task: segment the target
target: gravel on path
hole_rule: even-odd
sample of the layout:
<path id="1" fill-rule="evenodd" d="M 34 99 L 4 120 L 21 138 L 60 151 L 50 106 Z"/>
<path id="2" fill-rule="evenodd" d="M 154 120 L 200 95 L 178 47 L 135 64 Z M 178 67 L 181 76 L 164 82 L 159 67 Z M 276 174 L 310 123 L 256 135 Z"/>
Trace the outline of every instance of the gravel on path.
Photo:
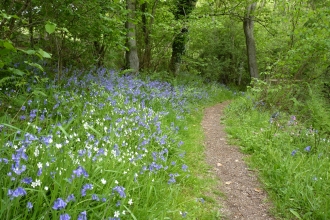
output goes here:
<path id="1" fill-rule="evenodd" d="M 217 195 L 219 201 L 222 205 L 222 209 L 219 211 L 225 216 L 224 219 L 265 220 L 270 220 L 275 219 L 269 212 L 271 205 L 267 200 L 267 196 L 264 190 L 261 188 L 255 173 L 249 169 L 244 160 L 245 155 L 241 153 L 238 147 L 229 145 L 226 140 L 225 125 L 221 122 L 223 115 L 223 110 L 230 102 L 225 102 L 205 109 L 202 124 L 205 136 L 205 141 L 204 143 L 207 163 L 211 166 L 211 171 L 219 180 L 218 190 L 224 194 L 224 198 Z"/>

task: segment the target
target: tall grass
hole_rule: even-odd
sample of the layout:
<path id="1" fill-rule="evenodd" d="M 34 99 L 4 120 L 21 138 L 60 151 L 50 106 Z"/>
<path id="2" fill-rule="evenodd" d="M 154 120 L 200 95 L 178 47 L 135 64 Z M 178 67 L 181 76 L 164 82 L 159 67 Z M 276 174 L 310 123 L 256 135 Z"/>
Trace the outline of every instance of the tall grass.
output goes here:
<path id="1" fill-rule="evenodd" d="M 330 163 L 329 159 L 330 149 L 330 141 L 326 136 L 314 127 L 305 125 L 299 116 L 276 111 L 272 112 L 265 108 L 262 102 L 255 100 L 251 93 L 232 102 L 226 111 L 226 118 L 227 130 L 233 141 L 240 145 L 243 151 L 251 155 L 248 160 L 251 166 L 260 173 L 260 178 L 274 203 L 275 207 L 273 211 L 275 215 L 285 219 L 330 219 L 330 182 L 329 171 Z"/>
<path id="2" fill-rule="evenodd" d="M 196 165 L 205 166 L 200 162 L 203 150 L 201 140 L 200 122 L 201 118 L 201 107 L 216 101 L 221 101 L 231 96 L 231 92 L 224 88 L 216 85 L 201 87 L 179 85 L 173 86 L 169 83 L 149 80 L 142 80 L 134 76 L 120 76 L 114 72 L 102 68 L 85 73 L 75 72 L 72 77 L 53 82 L 46 82 L 43 88 L 40 83 L 29 84 L 25 93 L 14 89 L 2 89 L 2 96 L 7 100 L 0 103 L 0 110 L 3 115 L 0 120 L 0 178 L 1 191 L 0 219 L 179 219 L 184 217 L 206 219 L 216 218 L 219 214 L 207 201 L 203 189 L 208 187 L 206 182 L 200 179 L 204 171 Z"/>

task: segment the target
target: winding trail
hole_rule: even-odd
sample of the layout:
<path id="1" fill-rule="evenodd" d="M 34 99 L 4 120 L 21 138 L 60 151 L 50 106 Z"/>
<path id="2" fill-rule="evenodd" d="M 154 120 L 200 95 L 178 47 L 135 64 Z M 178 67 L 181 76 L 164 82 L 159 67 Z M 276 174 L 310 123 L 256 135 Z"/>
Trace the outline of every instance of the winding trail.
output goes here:
<path id="1" fill-rule="evenodd" d="M 260 184 L 254 172 L 249 170 L 244 160 L 245 155 L 241 153 L 238 147 L 228 145 L 226 139 L 226 134 L 224 130 L 224 126 L 221 122 L 224 108 L 230 103 L 228 101 L 205 109 L 202 124 L 205 136 L 205 141 L 206 161 L 212 168 L 211 172 L 220 180 L 220 183 L 217 190 L 224 193 L 225 198 L 218 196 L 217 197 L 223 208 L 219 211 L 225 216 L 225 219 L 260 220 L 271 220 L 275 219 L 269 212 L 270 204 L 266 202 L 267 200 L 267 195 L 260 186 Z"/>

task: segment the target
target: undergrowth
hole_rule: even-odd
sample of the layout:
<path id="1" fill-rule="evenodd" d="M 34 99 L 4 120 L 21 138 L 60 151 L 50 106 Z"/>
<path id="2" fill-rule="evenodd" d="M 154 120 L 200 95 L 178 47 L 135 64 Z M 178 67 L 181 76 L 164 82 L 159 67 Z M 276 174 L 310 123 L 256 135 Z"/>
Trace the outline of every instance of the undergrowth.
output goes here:
<path id="1" fill-rule="evenodd" d="M 330 142 L 328 134 L 329 112 L 326 105 L 311 87 L 307 85 L 304 103 L 295 96 L 290 96 L 289 91 L 285 97 L 283 90 L 274 91 L 270 94 L 263 94 L 262 99 L 259 92 L 266 92 L 255 88 L 244 96 L 232 102 L 226 110 L 226 120 L 227 130 L 232 142 L 240 146 L 243 152 L 251 155 L 248 160 L 250 166 L 259 172 L 260 179 L 263 183 L 264 188 L 269 192 L 270 198 L 274 205 L 273 212 L 275 216 L 286 219 L 330 219 L 330 183 L 329 170 Z M 273 100 L 284 103 L 291 100 L 292 104 L 280 105 Z M 293 109 L 284 109 L 289 106 Z M 283 107 L 280 111 L 278 106 Z M 291 88 L 291 93 L 295 90 Z"/>

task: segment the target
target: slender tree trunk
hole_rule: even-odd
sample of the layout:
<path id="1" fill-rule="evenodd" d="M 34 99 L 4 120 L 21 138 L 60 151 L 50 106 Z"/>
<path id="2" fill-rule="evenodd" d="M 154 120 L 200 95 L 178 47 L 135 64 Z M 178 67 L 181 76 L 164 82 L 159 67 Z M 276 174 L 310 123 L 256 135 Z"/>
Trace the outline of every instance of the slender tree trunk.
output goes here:
<path id="1" fill-rule="evenodd" d="M 101 43 L 98 41 L 94 41 L 95 55 L 96 53 L 97 66 L 99 67 L 103 66 L 104 62 L 105 52 L 106 54 L 106 48 L 105 44 Z"/>
<path id="2" fill-rule="evenodd" d="M 249 4 L 246 9 L 246 12 L 243 23 L 244 32 L 246 40 L 247 55 L 248 61 L 248 65 L 251 78 L 259 78 L 259 77 L 256 54 L 256 46 L 253 31 L 254 33 L 254 20 L 253 22 L 254 17 L 252 14 L 253 12 L 256 8 L 257 3 L 256 2 Z"/>
<path id="3" fill-rule="evenodd" d="M 175 36 L 172 46 L 172 54 L 169 67 L 171 71 L 174 75 L 176 75 L 178 74 L 180 70 L 181 58 L 184 53 L 185 49 L 186 40 L 186 36 L 185 36 L 188 31 L 186 28 L 183 28 L 179 34 Z"/>
<path id="4" fill-rule="evenodd" d="M 149 23 L 146 14 L 148 11 L 148 3 L 146 2 L 141 5 L 142 19 L 142 29 L 144 37 L 144 45 L 145 49 L 143 54 L 142 55 L 142 61 L 140 65 L 141 68 L 145 69 L 149 69 L 151 65 L 151 60 L 152 56 L 151 51 L 152 47 L 151 43 L 151 39 L 150 35 L 154 21 L 154 17 L 156 12 L 156 7 L 159 0 L 155 0 L 153 5 L 151 15 L 152 15 L 149 20 Z"/>
<path id="5" fill-rule="evenodd" d="M 133 70 L 135 73 L 139 71 L 139 60 L 137 51 L 136 36 L 136 25 L 132 22 L 135 18 L 136 2 L 136 0 L 126 0 L 127 8 L 129 11 L 126 24 L 127 33 L 127 37 L 126 46 L 128 50 L 125 55 L 126 59 L 126 67 Z"/>
<path id="6" fill-rule="evenodd" d="M 32 7 L 33 9 L 32 5 L 32 1 L 29 6 L 28 12 L 29 14 L 29 30 L 30 44 L 30 48 L 33 48 L 34 46 L 34 28 L 32 23 L 33 21 L 33 16 L 32 11 L 33 13 Z"/>

